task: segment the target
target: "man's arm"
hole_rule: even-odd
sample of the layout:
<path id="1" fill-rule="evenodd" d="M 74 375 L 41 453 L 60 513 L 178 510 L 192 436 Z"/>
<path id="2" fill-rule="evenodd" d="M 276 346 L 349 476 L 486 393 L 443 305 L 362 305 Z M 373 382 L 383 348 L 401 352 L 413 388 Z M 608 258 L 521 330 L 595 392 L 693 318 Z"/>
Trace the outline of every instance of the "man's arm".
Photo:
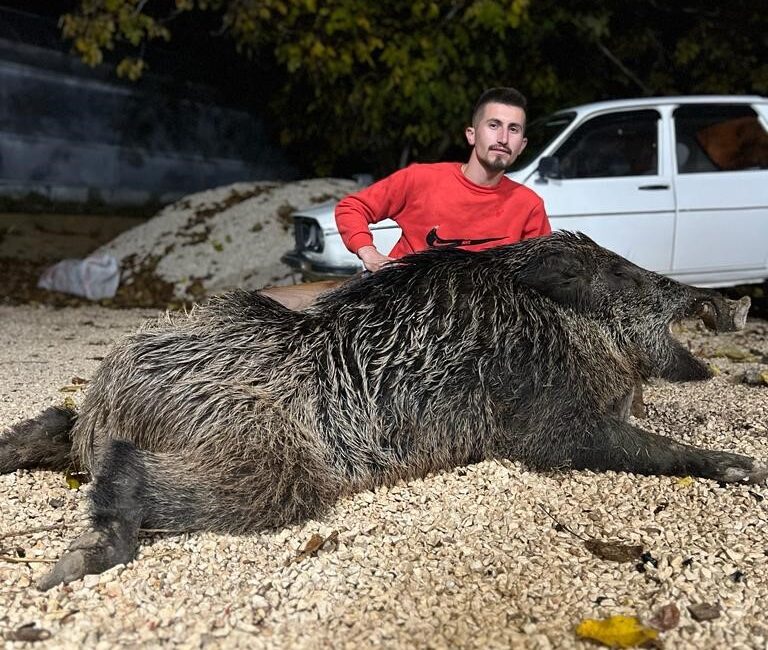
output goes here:
<path id="1" fill-rule="evenodd" d="M 390 257 L 382 254 L 372 245 L 359 247 L 356 254 L 362 262 L 364 267 L 367 271 L 373 272 L 377 271 L 394 259 Z"/>
<path id="2" fill-rule="evenodd" d="M 407 189 L 407 170 L 403 169 L 389 176 L 356 193 L 343 198 L 337 205 L 335 215 L 338 230 L 346 247 L 360 258 L 368 271 L 376 271 L 392 259 L 375 249 L 369 225 L 390 217 L 395 217 L 405 204 Z"/>
<path id="3" fill-rule="evenodd" d="M 540 199 L 531 211 L 529 215 L 522 234 L 522 239 L 528 239 L 550 234 L 551 232 L 551 226 L 542 201 Z"/>

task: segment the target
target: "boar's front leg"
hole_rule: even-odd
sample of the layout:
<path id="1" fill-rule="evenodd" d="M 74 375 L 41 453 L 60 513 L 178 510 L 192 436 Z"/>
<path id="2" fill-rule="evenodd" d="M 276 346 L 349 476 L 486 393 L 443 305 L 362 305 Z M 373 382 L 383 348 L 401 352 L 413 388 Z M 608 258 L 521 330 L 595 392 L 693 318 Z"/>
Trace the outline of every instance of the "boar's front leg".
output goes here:
<path id="1" fill-rule="evenodd" d="M 695 476 L 726 482 L 761 483 L 768 477 L 768 465 L 749 457 L 726 452 L 709 450 L 679 443 L 669 438 L 646 431 L 616 417 L 607 417 L 601 422 L 572 450 L 571 467 L 579 469 L 626 471 L 640 474 L 657 475 Z"/>
<path id="2" fill-rule="evenodd" d="M 712 372 L 706 364 L 694 356 L 681 344 L 677 341 L 671 341 L 655 373 L 660 378 L 675 382 L 686 381 L 699 381 L 709 379 L 713 376 Z"/>

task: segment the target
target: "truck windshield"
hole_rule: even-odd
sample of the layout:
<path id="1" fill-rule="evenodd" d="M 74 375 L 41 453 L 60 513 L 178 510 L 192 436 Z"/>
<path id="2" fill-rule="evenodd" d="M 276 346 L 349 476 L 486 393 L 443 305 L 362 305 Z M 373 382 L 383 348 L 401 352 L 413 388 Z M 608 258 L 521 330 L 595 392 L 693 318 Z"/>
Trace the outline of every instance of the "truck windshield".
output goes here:
<path id="1" fill-rule="evenodd" d="M 575 118 L 576 112 L 562 112 L 535 120 L 528 125 L 526 129 L 527 145 L 525 149 L 509 170 L 513 171 L 523 168 L 539 155 Z"/>

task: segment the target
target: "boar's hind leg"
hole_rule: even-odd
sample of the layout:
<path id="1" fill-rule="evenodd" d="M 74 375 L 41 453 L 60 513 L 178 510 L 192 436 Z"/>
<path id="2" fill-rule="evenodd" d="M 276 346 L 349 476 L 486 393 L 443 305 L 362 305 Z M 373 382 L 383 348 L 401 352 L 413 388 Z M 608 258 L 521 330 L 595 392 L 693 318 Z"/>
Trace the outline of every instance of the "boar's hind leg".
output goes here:
<path id="1" fill-rule="evenodd" d="M 90 524 L 88 530 L 75 540 L 50 572 L 37 583 L 42 591 L 61 583 L 68 583 L 81 578 L 87 574 L 98 574 L 120 563 L 126 563 L 134 557 L 140 525 L 156 526 L 158 522 L 169 528 L 183 528 L 201 511 L 199 495 L 195 494 L 194 481 L 203 481 L 198 471 L 187 468 L 182 458 L 139 450 L 131 442 L 112 440 L 107 445 L 95 472 L 95 480 L 90 496 Z"/>
<path id="2" fill-rule="evenodd" d="M 0 437 L 0 473 L 8 473 L 20 469 L 38 469 L 61 470 L 66 469 L 72 464 L 70 431 L 75 421 L 75 412 L 68 409 L 57 407 L 50 407 L 34 418 L 24 421 L 12 426 L 9 431 Z"/>
<path id="3" fill-rule="evenodd" d="M 133 559 L 140 527 L 178 531 L 211 530 L 222 532 L 240 532 L 279 526 L 316 515 L 336 499 L 341 488 L 340 481 L 317 452 L 317 443 L 310 437 L 300 440 L 300 431 L 290 429 L 286 422 L 280 432 L 286 435 L 256 449 L 252 445 L 252 436 L 227 438 L 228 452 L 224 457 L 194 449 L 178 453 L 157 453 L 139 449 L 130 442 L 113 440 L 106 444 L 95 469 L 95 481 L 90 493 L 91 509 L 89 529 L 74 542 L 48 575 L 37 584 L 43 590 L 79 579 L 88 574 L 100 573 L 116 565 Z"/>
<path id="4" fill-rule="evenodd" d="M 629 423 L 612 418 L 603 421 L 604 426 L 594 431 L 590 438 L 573 452 L 571 466 L 578 469 L 607 470 L 623 471 L 652 475 L 691 475 L 726 482 L 760 483 L 768 477 L 768 465 L 746 456 L 725 452 L 708 450 L 678 443 L 669 438 L 648 432 Z"/>

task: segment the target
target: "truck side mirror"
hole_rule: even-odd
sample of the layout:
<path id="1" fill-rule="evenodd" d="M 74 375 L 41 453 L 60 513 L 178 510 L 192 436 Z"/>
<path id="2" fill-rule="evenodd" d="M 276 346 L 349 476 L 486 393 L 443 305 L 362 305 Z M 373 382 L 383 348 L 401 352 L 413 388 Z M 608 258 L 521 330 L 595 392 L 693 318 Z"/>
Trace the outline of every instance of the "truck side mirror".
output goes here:
<path id="1" fill-rule="evenodd" d="M 560 163 L 558 156 L 545 156 L 540 159 L 537 171 L 542 179 L 554 178 L 553 179 L 561 178 Z"/>

